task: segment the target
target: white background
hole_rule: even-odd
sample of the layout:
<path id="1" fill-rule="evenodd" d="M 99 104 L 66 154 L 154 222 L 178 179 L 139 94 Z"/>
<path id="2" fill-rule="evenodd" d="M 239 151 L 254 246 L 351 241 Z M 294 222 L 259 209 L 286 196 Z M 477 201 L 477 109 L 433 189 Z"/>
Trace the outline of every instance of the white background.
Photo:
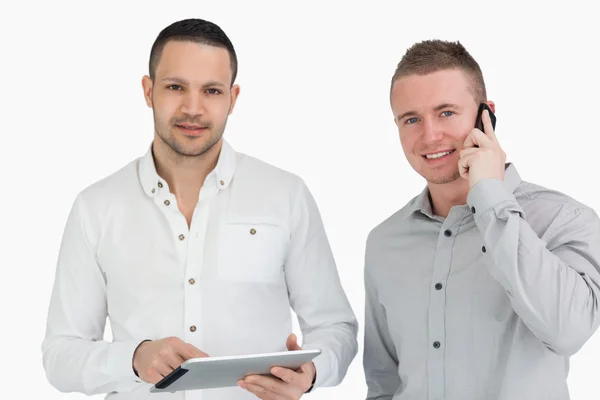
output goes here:
<path id="1" fill-rule="evenodd" d="M 225 135 L 235 148 L 303 176 L 317 199 L 336 258 L 343 283 L 360 323 L 359 352 L 344 381 L 338 388 L 318 390 L 311 399 L 361 399 L 367 393 L 362 371 L 363 300 L 362 265 L 365 240 L 369 230 L 420 192 L 425 182 L 405 162 L 388 102 L 389 80 L 400 57 L 413 42 L 431 38 L 460 40 L 481 64 L 490 97 L 497 105 L 497 137 L 523 178 L 564 192 L 600 211 L 598 184 L 598 97 L 600 85 L 597 43 L 600 35 L 594 1 L 568 1 L 552 6 L 545 2 L 449 1 L 435 3 L 414 1 L 365 2 L 360 6 L 325 0 L 311 3 L 241 1 L 97 2 L 2 2 L 0 13 L 1 140 L 0 145 L 0 250 L 3 275 L 0 292 L 2 355 L 0 370 L 3 381 L 1 398 L 81 399 L 85 396 L 60 394 L 45 381 L 40 352 L 57 254 L 67 214 L 78 191 L 145 153 L 153 134 L 152 115 L 144 103 L 141 84 L 152 42 L 162 28 L 178 19 L 197 17 L 213 20 L 228 33 L 238 53 L 241 94 Z M 573 400 L 598 399 L 597 371 L 600 366 L 600 334 L 596 334 L 573 359 L 569 382 Z"/>

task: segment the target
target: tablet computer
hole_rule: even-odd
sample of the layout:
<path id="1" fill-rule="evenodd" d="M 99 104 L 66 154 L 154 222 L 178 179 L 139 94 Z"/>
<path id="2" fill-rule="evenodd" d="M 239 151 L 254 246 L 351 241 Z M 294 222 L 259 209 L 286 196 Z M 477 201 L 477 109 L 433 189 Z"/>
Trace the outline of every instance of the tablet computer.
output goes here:
<path id="1" fill-rule="evenodd" d="M 160 381 L 151 387 L 150 391 L 154 393 L 165 392 L 173 392 L 189 390 L 206 389 L 237 386 L 238 381 L 249 375 L 261 375 L 272 376 L 270 372 L 271 368 L 276 366 L 296 370 L 319 355 L 322 351 L 315 349 L 313 350 L 299 350 L 270 353 L 217 357 L 196 358 L 187 360 Z"/>

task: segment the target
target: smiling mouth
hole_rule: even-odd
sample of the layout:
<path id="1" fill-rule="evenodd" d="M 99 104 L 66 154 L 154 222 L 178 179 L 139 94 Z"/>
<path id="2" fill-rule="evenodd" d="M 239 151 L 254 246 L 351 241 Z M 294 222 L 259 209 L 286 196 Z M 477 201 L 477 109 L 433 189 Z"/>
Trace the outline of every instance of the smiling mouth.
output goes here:
<path id="1" fill-rule="evenodd" d="M 423 156 L 425 158 L 429 160 L 433 160 L 441 158 L 449 155 L 453 153 L 456 150 L 449 150 L 451 151 L 446 151 L 435 153 L 427 154 Z"/>

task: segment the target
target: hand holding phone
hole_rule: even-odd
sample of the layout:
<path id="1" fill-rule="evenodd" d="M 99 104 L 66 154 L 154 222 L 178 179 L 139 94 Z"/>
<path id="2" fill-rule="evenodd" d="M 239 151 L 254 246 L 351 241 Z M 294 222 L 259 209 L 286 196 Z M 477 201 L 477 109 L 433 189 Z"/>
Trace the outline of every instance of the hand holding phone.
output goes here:
<path id="1" fill-rule="evenodd" d="M 503 180 L 506 156 L 499 144 L 495 134 L 496 118 L 489 106 L 485 103 L 481 103 L 479 107 L 475 123 L 475 127 L 467 137 L 464 143 L 463 148 L 460 152 L 460 159 L 458 163 L 459 171 L 461 176 L 469 181 L 469 187 L 472 188 L 475 184 L 484 179 L 496 179 Z M 492 129 L 486 133 L 483 122 L 483 112 L 487 109 Z"/>

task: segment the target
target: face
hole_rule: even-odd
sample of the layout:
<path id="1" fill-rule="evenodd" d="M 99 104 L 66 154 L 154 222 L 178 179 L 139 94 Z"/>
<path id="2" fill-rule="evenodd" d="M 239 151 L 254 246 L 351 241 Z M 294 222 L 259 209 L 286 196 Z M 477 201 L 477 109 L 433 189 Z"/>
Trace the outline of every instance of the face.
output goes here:
<path id="1" fill-rule="evenodd" d="M 155 135 L 180 156 L 193 157 L 202 155 L 220 141 L 224 132 L 228 116 L 232 113 L 239 90 L 237 85 L 231 86 L 232 73 L 229 54 L 226 49 L 192 42 L 170 41 L 165 45 L 156 69 L 154 82 L 146 75 L 142 82 L 147 105 L 153 109 L 155 128 Z"/>
<path id="2" fill-rule="evenodd" d="M 415 171 L 425 178 L 429 183 L 438 184 L 450 183 L 460 178 L 458 167 L 459 153 L 468 134 L 474 129 L 478 105 L 470 88 L 470 84 L 464 72 L 454 69 L 440 71 L 425 75 L 411 75 L 401 78 L 394 83 L 391 93 L 391 103 L 403 150 L 408 161 Z M 493 112 L 494 106 L 493 102 L 488 102 Z"/>

